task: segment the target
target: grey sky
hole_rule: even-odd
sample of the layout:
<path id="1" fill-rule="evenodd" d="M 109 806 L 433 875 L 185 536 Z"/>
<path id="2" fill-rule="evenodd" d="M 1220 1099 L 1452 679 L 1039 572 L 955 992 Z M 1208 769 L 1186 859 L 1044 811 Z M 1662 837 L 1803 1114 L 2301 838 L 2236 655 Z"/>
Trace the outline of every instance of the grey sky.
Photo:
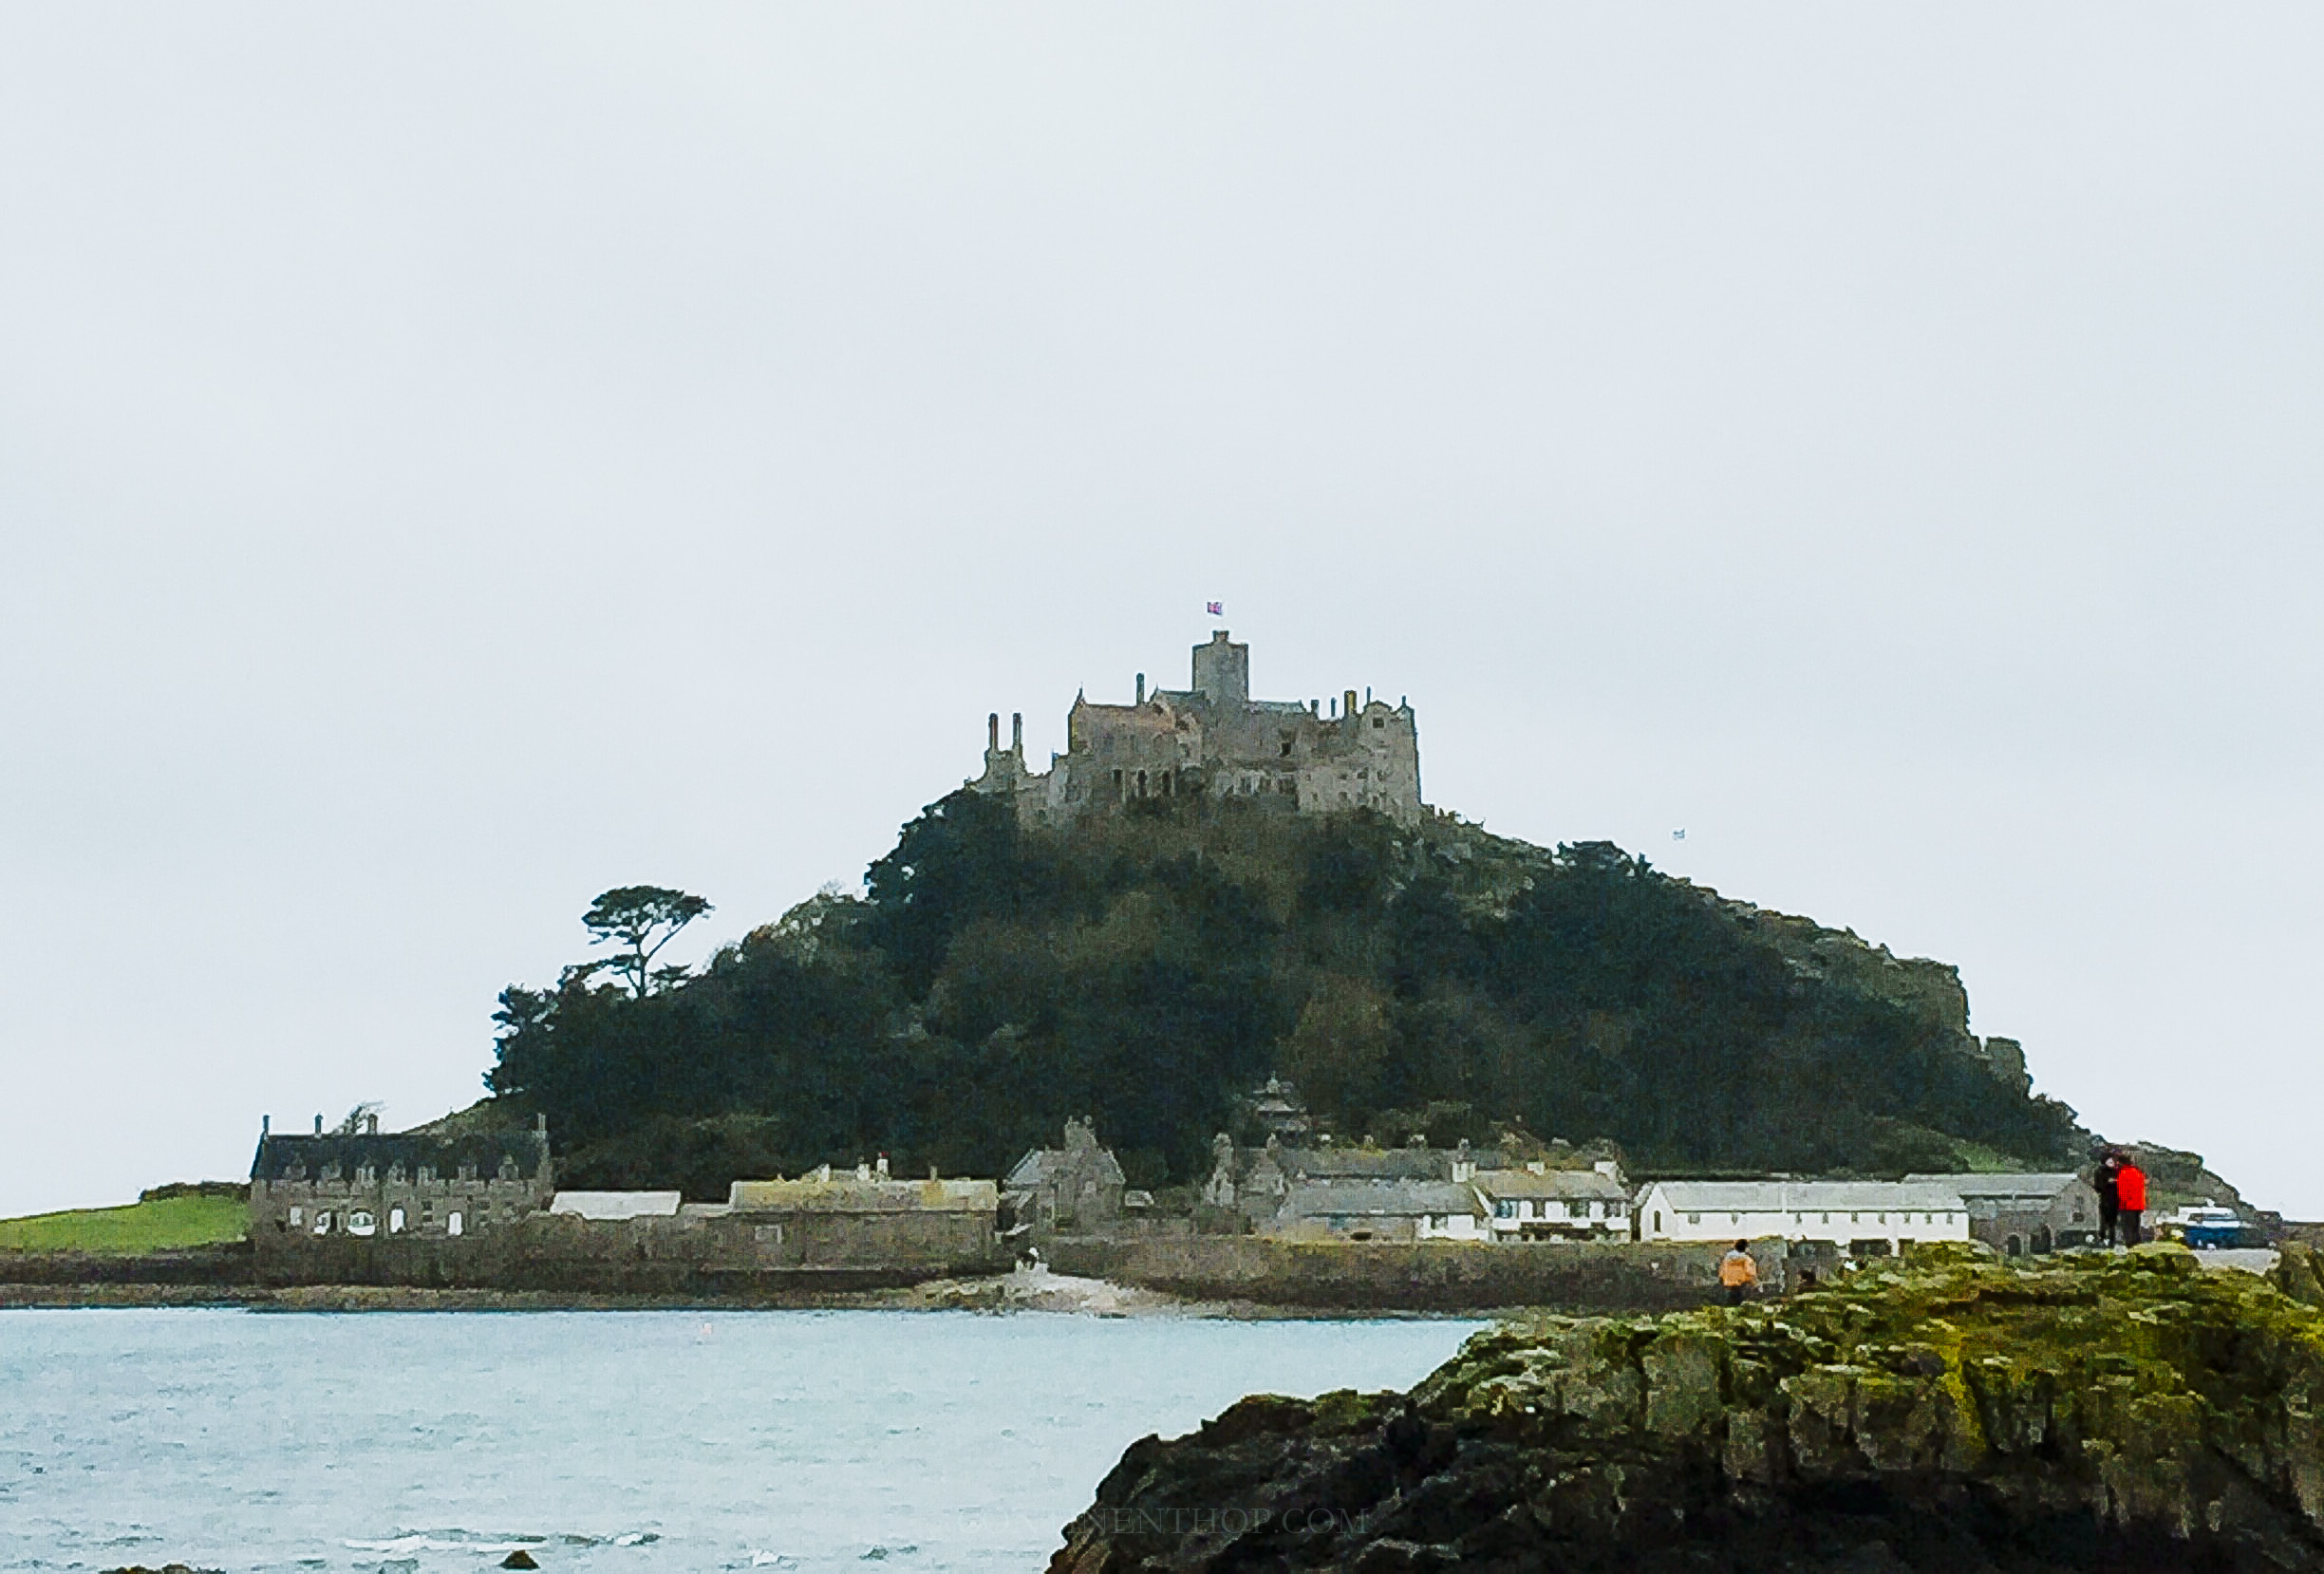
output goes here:
<path id="1" fill-rule="evenodd" d="M 689 956 L 863 869 L 907 817 L 976 769 L 986 711 L 1021 709 L 1043 757 L 1077 686 L 1122 698 L 1138 669 L 1176 683 L 1219 598 L 1266 696 L 1410 695 L 1430 800 L 1538 842 L 1608 836 L 1693 879 L 1962 965 L 1980 1031 L 2023 1038 L 2038 1081 L 2108 1133 L 2200 1147 L 2261 1202 L 2323 1216 L 2315 960 L 2324 444 L 2324 18 L 2312 9 L 1255 7 L 113 8 L 70 3 L 0 11 L 0 871 L 14 917 L 0 962 L 0 1213 L 122 1199 L 155 1180 L 243 1172 L 257 1127 L 378 1098 L 404 1124 L 477 1096 L 496 990 L 583 954 L 577 913 L 607 885 L 678 883 L 719 903 Z"/>

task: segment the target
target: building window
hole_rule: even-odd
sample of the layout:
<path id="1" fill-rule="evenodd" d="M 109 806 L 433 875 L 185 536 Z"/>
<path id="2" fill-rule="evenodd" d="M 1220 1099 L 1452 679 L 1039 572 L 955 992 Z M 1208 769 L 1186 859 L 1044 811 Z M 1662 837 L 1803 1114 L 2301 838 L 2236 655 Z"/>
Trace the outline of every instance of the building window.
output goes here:
<path id="1" fill-rule="evenodd" d="M 1519 1205 L 1513 1201 L 1502 1200 L 1495 1203 L 1495 1216 L 1501 1218 L 1517 1218 Z"/>
<path id="2" fill-rule="evenodd" d="M 446 1231 L 448 1235 L 458 1237 L 464 1233 L 464 1222 L 462 1212 L 457 1209 L 448 1213 L 446 1221 Z"/>
<path id="3" fill-rule="evenodd" d="M 353 1210 L 348 1213 L 347 1223 L 348 1232 L 360 1236 L 370 1236 L 376 1232 L 376 1223 L 374 1215 L 369 1210 Z"/>
<path id="4" fill-rule="evenodd" d="M 289 1225 L 293 1227 L 304 1227 L 304 1208 L 295 1206 L 289 1209 Z"/>
<path id="5" fill-rule="evenodd" d="M 1447 1226 L 1448 1215 L 1428 1215 L 1429 1228 L 1440 1230 L 1445 1229 Z"/>
<path id="6" fill-rule="evenodd" d="M 388 1217 L 388 1230 L 390 1234 L 400 1234 L 404 1230 L 406 1222 L 404 1209 L 399 1207 L 390 1209 Z"/>
<path id="7" fill-rule="evenodd" d="M 1589 1206 L 1586 1201 L 1570 1201 L 1567 1205 L 1567 1213 L 1569 1217 L 1580 1219 L 1588 1217 Z"/>
<path id="8" fill-rule="evenodd" d="M 1701 1216 L 1699 1212 L 1690 1212 L 1687 1217 L 1689 1225 L 1699 1225 L 1701 1222 Z"/>
<path id="9" fill-rule="evenodd" d="M 1653 1227 L 1659 1232 L 1662 1227 L 1662 1215 L 1660 1210 L 1656 1210 L 1653 1215 Z"/>
<path id="10" fill-rule="evenodd" d="M 331 1233 L 332 1216 L 328 1210 L 318 1210 L 311 1232 L 320 1237 Z"/>
<path id="11" fill-rule="evenodd" d="M 1377 717 L 1372 720 L 1372 725 L 1377 730 L 1384 729 L 1384 719 Z"/>

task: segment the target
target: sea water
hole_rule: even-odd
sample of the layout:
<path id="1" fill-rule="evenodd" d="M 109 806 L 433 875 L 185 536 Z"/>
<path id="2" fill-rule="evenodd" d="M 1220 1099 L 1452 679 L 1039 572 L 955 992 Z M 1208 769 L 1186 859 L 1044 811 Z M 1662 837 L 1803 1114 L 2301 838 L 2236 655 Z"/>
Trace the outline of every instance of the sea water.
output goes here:
<path id="1" fill-rule="evenodd" d="M 0 1311 L 0 1570 L 101 1569 L 178 1560 L 209 1569 L 472 1574 L 523 1546 L 548 1574 L 658 1574 L 714 1569 L 850 1570 L 854 1574 L 1040 1568 L 1126 1447 L 1143 1434 L 1182 1434 L 1245 1394 L 1408 1387 L 1451 1354 L 1478 1324 L 1447 1321 L 1278 1321 L 863 1311 L 423 1314 L 296 1314 L 177 1309 Z"/>

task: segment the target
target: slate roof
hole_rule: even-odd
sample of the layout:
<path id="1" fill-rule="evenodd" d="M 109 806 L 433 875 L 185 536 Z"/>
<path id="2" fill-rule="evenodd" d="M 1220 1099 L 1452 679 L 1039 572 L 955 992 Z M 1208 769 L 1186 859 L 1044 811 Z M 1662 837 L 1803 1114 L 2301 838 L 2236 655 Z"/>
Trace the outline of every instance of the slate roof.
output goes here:
<path id="1" fill-rule="evenodd" d="M 2013 1172 L 1948 1174 L 1909 1174 L 1905 1181 L 1947 1184 L 1966 1198 L 1998 1199 L 2003 1198 L 2049 1202 L 2085 1178 L 2074 1171 L 2058 1172 Z"/>
<path id="2" fill-rule="evenodd" d="M 1715 1211 L 1964 1210 L 1965 1201 L 1953 1176 L 1938 1179 L 1902 1181 L 1825 1180 L 1668 1181 L 1653 1183 L 1647 1190 L 1659 1190 L 1667 1206 L 1681 1211 Z"/>
<path id="3" fill-rule="evenodd" d="M 1285 1147 L 1273 1151 L 1279 1167 L 1288 1176 L 1317 1179 L 1450 1181 L 1458 1153 L 1453 1150 L 1428 1148 L 1370 1149 L 1328 1147 L 1303 1148 Z M 1501 1168 L 1503 1155 L 1495 1150 L 1476 1150 L 1466 1156 L 1479 1171 Z M 1255 1162 L 1259 1154 L 1253 1152 L 1247 1162 Z"/>
<path id="4" fill-rule="evenodd" d="M 1448 1181 L 1408 1181 L 1400 1182 L 1349 1182 L 1297 1185 L 1288 1191 L 1281 1218 L 1350 1217 L 1410 1217 L 1433 1214 L 1479 1214 L 1480 1203 L 1469 1186 Z"/>
<path id="5" fill-rule="evenodd" d="M 644 1217 L 676 1217 L 684 1199 L 681 1191 L 559 1191 L 554 1194 L 549 1210 L 552 1214 L 572 1215 L 593 1220 L 622 1220 Z"/>
<path id="6" fill-rule="evenodd" d="M 497 1179 L 502 1158 L 514 1158 L 520 1178 L 536 1179 L 544 1173 L 550 1159 L 547 1135 L 537 1131 L 514 1131 L 442 1138 L 408 1134 L 269 1134 L 261 1139 L 253 1159 L 252 1180 L 272 1182 L 288 1179 L 292 1170 L 304 1166 L 304 1179 L 315 1180 L 335 1164 L 342 1179 L 366 1168 L 383 1176 L 399 1164 L 409 1178 L 422 1167 L 431 1167 L 439 1179 L 455 1179 L 463 1166 L 473 1166 L 478 1180 Z"/>
<path id="7" fill-rule="evenodd" d="M 1548 1170 L 1539 1172 L 1520 1169 L 1478 1171 L 1473 1185 L 1490 1198 L 1608 1201 L 1626 1201 L 1630 1193 L 1617 1179 L 1595 1170 Z"/>
<path id="8" fill-rule="evenodd" d="M 1009 1172 L 1003 1184 L 1009 1190 L 1031 1190 L 1046 1184 L 1059 1175 L 1071 1172 L 1071 1151 L 1062 1149 L 1039 1149 L 1029 1151 Z M 1089 1166 L 1096 1177 L 1102 1185 L 1126 1185 L 1126 1177 L 1111 1150 L 1100 1147 Z"/>

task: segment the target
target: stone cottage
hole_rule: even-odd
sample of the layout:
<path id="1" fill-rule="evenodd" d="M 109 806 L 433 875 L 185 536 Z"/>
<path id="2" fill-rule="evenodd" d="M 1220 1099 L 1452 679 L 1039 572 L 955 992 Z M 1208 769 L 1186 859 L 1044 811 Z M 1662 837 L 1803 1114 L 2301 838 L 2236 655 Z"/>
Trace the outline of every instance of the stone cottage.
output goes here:
<path id="1" fill-rule="evenodd" d="M 1029 1226 L 1035 1234 L 1099 1232 L 1121 1219 L 1127 1180 L 1112 1151 L 1099 1145 L 1090 1120 L 1069 1118 L 1064 1127 L 1061 1148 L 1029 1150 L 1008 1173 L 1001 1186 L 1020 1226 Z"/>
<path id="2" fill-rule="evenodd" d="M 2098 1199 L 2092 1184 L 2075 1171 L 1910 1175 L 1908 1181 L 1948 1184 L 1962 1196 L 1968 1209 L 1970 1234 L 2009 1257 L 2037 1255 L 2092 1243 L 2096 1238 Z"/>
<path id="3" fill-rule="evenodd" d="M 548 1209 L 555 1190 L 545 1117 L 527 1130 L 440 1137 L 412 1133 L 381 1134 L 374 1115 L 354 1132 L 324 1133 L 319 1115 L 313 1134 L 279 1135 L 265 1122 L 251 1172 L 250 1232 L 260 1259 L 328 1252 L 344 1256 L 347 1243 L 418 1238 L 461 1241 L 486 1240 Z"/>
<path id="4" fill-rule="evenodd" d="M 733 1181 L 724 1215 L 709 1227 L 747 1246 L 753 1264 L 762 1267 L 845 1268 L 933 1272 L 980 1271 L 998 1265 L 997 1223 L 1000 1196 L 994 1181 L 979 1179 L 897 1179 L 888 1176 L 884 1161 L 835 1174 L 829 1165 L 797 1179 Z"/>

